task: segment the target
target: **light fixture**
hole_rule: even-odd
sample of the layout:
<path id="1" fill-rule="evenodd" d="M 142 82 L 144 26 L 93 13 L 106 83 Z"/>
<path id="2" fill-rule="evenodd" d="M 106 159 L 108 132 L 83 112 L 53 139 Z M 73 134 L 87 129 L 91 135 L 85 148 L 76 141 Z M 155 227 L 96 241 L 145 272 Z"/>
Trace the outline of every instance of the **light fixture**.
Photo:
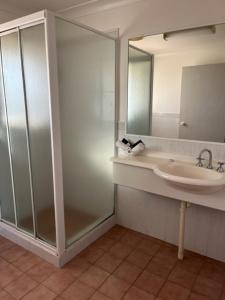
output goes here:
<path id="1" fill-rule="evenodd" d="M 196 28 L 180 30 L 172 32 L 168 32 L 163 34 L 163 39 L 166 41 L 168 41 L 169 38 L 174 37 L 182 36 L 182 37 L 186 36 L 190 36 L 202 34 L 206 33 L 206 34 L 210 33 L 215 34 L 216 32 L 216 27 L 215 25 L 211 25 L 211 26 L 200 27 Z"/>

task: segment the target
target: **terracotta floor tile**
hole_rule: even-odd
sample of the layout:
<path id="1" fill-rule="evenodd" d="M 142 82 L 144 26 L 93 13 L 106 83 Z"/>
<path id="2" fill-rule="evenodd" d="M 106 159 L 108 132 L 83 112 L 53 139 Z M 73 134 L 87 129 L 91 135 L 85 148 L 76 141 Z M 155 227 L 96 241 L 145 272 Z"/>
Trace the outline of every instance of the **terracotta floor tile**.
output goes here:
<path id="1" fill-rule="evenodd" d="M 138 288 L 133 286 L 133 287 L 130 288 L 126 294 L 124 298 L 126 300 L 154 300 L 155 298 L 155 296 L 151 295 L 148 293 Z"/>
<path id="2" fill-rule="evenodd" d="M 161 247 L 155 256 L 156 258 L 162 260 L 160 261 L 164 263 L 168 266 L 174 266 L 175 262 L 176 264 L 178 260 L 177 255 L 177 248 L 174 247 L 162 246 Z"/>
<path id="3" fill-rule="evenodd" d="M 87 260 L 89 263 L 94 264 L 98 259 L 104 255 L 104 251 L 102 249 L 95 247 L 91 246 L 89 247 L 83 251 L 82 252 L 79 256 Z"/>
<path id="4" fill-rule="evenodd" d="M 120 240 L 121 242 L 126 244 L 134 248 L 135 247 L 140 243 L 141 239 L 141 238 L 134 234 L 130 232 L 125 233 L 123 236 L 122 236 Z"/>
<path id="5" fill-rule="evenodd" d="M 178 267 L 176 267 L 171 273 L 169 277 L 169 280 L 188 289 L 191 289 L 195 280 L 197 276 L 196 274 L 190 272 L 185 270 L 185 269 Z"/>
<path id="6" fill-rule="evenodd" d="M 15 266 L 20 270 L 24 272 L 28 270 L 34 266 L 44 261 L 39 257 L 30 252 L 27 252 L 16 260 L 13 264 Z"/>
<path id="7" fill-rule="evenodd" d="M 214 300 L 216 300 L 220 298 L 222 291 L 222 285 L 210 279 L 200 276 L 198 276 L 196 282 L 195 282 L 193 287 L 193 291 L 199 294 L 204 295 Z"/>
<path id="8" fill-rule="evenodd" d="M 1 257 L 11 263 L 15 261 L 27 252 L 25 249 L 17 245 L 13 245 L 15 246 L 9 248 L 9 249 L 6 250 L 1 252 L 0 255 Z"/>
<path id="9" fill-rule="evenodd" d="M 207 262 L 205 263 L 204 263 L 200 272 L 200 275 L 204 277 L 208 278 L 217 282 L 224 283 L 225 281 L 225 268 L 219 265 L 220 264 L 215 264 Z"/>
<path id="10" fill-rule="evenodd" d="M 92 288 L 78 281 L 76 281 L 66 289 L 62 294 L 63 299 L 68 300 L 84 300 L 88 299 L 94 294 L 95 290 Z"/>
<path id="11" fill-rule="evenodd" d="M 0 268 L 1 268 L 5 266 L 10 265 L 7 261 L 0 257 Z"/>
<path id="12" fill-rule="evenodd" d="M 114 256 L 120 259 L 123 259 L 127 257 L 133 250 L 134 249 L 130 246 L 126 244 L 124 244 L 120 242 L 116 243 L 110 250 L 109 253 Z"/>
<path id="13" fill-rule="evenodd" d="M 199 254 L 197 254 L 201 257 L 200 258 L 204 259 L 205 262 L 211 263 L 216 265 L 220 267 L 221 268 L 225 269 L 225 262 L 219 261 L 209 257 L 204 256 L 206 257 L 204 257 Z"/>
<path id="14" fill-rule="evenodd" d="M 220 300 L 225 300 L 225 285 L 223 285 L 223 287 Z"/>
<path id="15" fill-rule="evenodd" d="M 107 272 L 112 273 L 118 266 L 121 262 L 123 260 L 116 258 L 116 257 L 109 254 L 106 254 L 98 260 L 95 264 L 97 266 L 101 268 Z"/>
<path id="16" fill-rule="evenodd" d="M 173 283 L 167 281 L 165 285 L 163 287 L 159 294 L 158 299 L 163 300 L 184 300 L 188 299 L 190 292 L 189 290 Z"/>
<path id="17" fill-rule="evenodd" d="M 168 269 L 173 269 L 177 263 L 177 259 L 172 257 L 161 256 L 157 254 L 153 257 L 154 262 L 156 262 L 160 264 L 165 266 Z"/>
<path id="18" fill-rule="evenodd" d="M 157 295 L 157 294 L 164 283 L 165 281 L 162 277 L 152 274 L 146 271 L 144 271 L 138 278 L 134 285 L 137 287 L 150 293 L 150 294 Z"/>
<path id="19" fill-rule="evenodd" d="M 105 251 L 108 251 L 115 243 L 115 241 L 111 239 L 106 237 L 102 237 L 92 244 L 92 245 Z"/>
<path id="20" fill-rule="evenodd" d="M 16 280 L 18 277 L 22 275 L 21 270 L 20 272 L 17 268 L 10 264 L 5 262 L 5 263 L 0 265 L 0 287 L 4 287 L 8 284 L 14 280 Z"/>
<path id="21" fill-rule="evenodd" d="M 97 291 L 90 299 L 93 300 L 109 300 L 111 299 Z"/>
<path id="22" fill-rule="evenodd" d="M 165 246 L 166 244 L 166 242 L 155 237 L 150 236 L 146 234 L 145 235 L 145 239 L 152 241 L 154 243 L 156 243 L 162 246 Z"/>
<path id="23" fill-rule="evenodd" d="M 22 298 L 22 297 L 38 285 L 38 283 L 26 275 L 24 275 L 13 281 L 8 285 L 5 288 L 5 290 L 15 298 L 18 299 Z"/>
<path id="24" fill-rule="evenodd" d="M 148 235 L 147 235 L 139 231 L 136 231 L 132 229 L 128 228 L 126 228 L 127 232 L 136 236 L 141 239 L 147 238 L 150 236 Z"/>
<path id="25" fill-rule="evenodd" d="M 151 258 L 151 256 L 147 255 L 144 253 L 138 250 L 135 250 L 125 259 L 129 262 L 137 266 L 138 267 L 142 268 L 142 269 L 146 267 L 149 262 Z"/>
<path id="26" fill-rule="evenodd" d="M 54 300 L 83 300 L 87 299 L 98 300 L 116 299 L 137 300 L 145 299 L 156 300 L 156 296 L 160 300 L 225 300 L 225 264 L 189 251 L 185 251 L 185 257 L 183 261 L 177 261 L 177 247 L 135 231 L 119 226 L 115 226 L 107 233 L 91 245 L 61 269 L 57 268 L 31 253 L 4 238 L 0 237 L 0 289 L 0 300 L 24 299 L 31 300 Z"/>
<path id="27" fill-rule="evenodd" d="M 147 255 L 151 256 L 156 254 L 158 251 L 160 247 L 161 246 L 157 243 L 150 241 L 152 240 L 144 239 L 146 240 L 142 240 L 138 246 L 137 249 L 141 251 Z"/>
<path id="28" fill-rule="evenodd" d="M 203 264 L 203 259 L 199 258 L 201 257 L 190 256 L 188 257 L 183 257 L 185 258 L 181 261 L 178 261 L 177 264 L 179 267 L 184 268 L 184 269 L 193 273 L 198 274 Z"/>
<path id="29" fill-rule="evenodd" d="M 174 266 L 175 265 L 170 264 L 170 263 L 168 264 L 160 259 L 159 258 L 153 257 L 153 258 L 150 262 L 146 268 L 146 271 L 164 278 L 167 278 L 169 274 Z"/>
<path id="30" fill-rule="evenodd" d="M 113 275 L 131 284 L 135 281 L 142 271 L 140 268 L 128 262 L 125 261 L 121 264 L 120 264 L 118 268 L 114 271 Z"/>
<path id="31" fill-rule="evenodd" d="M 112 299 L 117 300 L 122 299 L 123 296 L 130 286 L 128 283 L 112 275 L 104 282 L 100 289 L 100 292 Z"/>
<path id="32" fill-rule="evenodd" d="M 3 238 L 5 237 L 0 237 L 0 253 L 1 253 L 6 250 L 16 245 L 16 244 L 7 239 Z"/>
<path id="33" fill-rule="evenodd" d="M 128 231 L 125 228 L 118 225 L 115 226 L 108 231 L 108 232 L 104 234 L 104 237 L 110 238 L 111 239 L 119 241 L 118 240 Z"/>
<path id="34" fill-rule="evenodd" d="M 161 245 L 163 246 L 161 247 L 159 252 L 162 254 L 172 256 L 170 255 L 174 256 L 175 255 L 176 257 L 177 251 L 177 246 L 167 243 L 163 244 L 165 245 Z"/>
<path id="35" fill-rule="evenodd" d="M 82 283 L 86 284 L 91 287 L 97 289 L 106 279 L 110 274 L 107 272 L 95 266 L 92 266 L 79 277 L 79 281 L 84 282 Z"/>
<path id="36" fill-rule="evenodd" d="M 62 293 L 70 284 L 75 281 L 75 279 L 71 271 L 62 269 L 60 269 L 48 277 L 42 284 L 55 293 L 58 294 Z"/>
<path id="37" fill-rule="evenodd" d="M 209 300 L 212 298 L 209 298 L 209 297 L 194 293 L 191 293 L 188 299 L 189 300 Z"/>
<path id="38" fill-rule="evenodd" d="M 46 262 L 43 262 L 39 264 L 34 266 L 34 267 L 27 271 L 26 274 L 32 278 L 34 280 L 40 283 L 47 279 L 50 276 L 56 272 L 57 268 L 55 267 L 51 264 Z"/>
<path id="39" fill-rule="evenodd" d="M 46 287 L 42 285 L 40 285 L 38 286 L 22 298 L 24 300 L 51 300 L 56 299 L 56 294 L 55 294 Z"/>
<path id="40" fill-rule="evenodd" d="M 1 291 L 0 292 L 0 300 L 15 300 L 15 298 L 13 297 L 5 291 L 3 290 Z"/>
<path id="41" fill-rule="evenodd" d="M 220 300 L 225 300 L 225 286 L 224 286 L 221 298 Z"/>
<path id="42" fill-rule="evenodd" d="M 90 268 L 91 264 L 84 259 L 80 257 L 76 257 L 73 259 L 63 267 L 66 269 L 69 269 L 72 273 L 72 275 L 76 278 L 78 277 L 89 268 Z"/>

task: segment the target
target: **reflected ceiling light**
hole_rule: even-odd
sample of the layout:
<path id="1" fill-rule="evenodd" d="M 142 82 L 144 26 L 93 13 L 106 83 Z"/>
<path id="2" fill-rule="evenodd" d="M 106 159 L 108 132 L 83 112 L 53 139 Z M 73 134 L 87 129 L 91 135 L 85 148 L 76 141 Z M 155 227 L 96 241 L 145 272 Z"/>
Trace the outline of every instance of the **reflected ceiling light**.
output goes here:
<path id="1" fill-rule="evenodd" d="M 138 36 L 140 37 L 137 37 L 129 39 L 131 41 L 139 41 L 144 39 L 144 37 L 142 36 Z"/>
<path id="2" fill-rule="evenodd" d="M 211 26 L 200 27 L 196 28 L 180 30 L 172 32 L 168 32 L 163 34 L 163 39 L 166 41 L 168 41 L 169 38 L 176 37 L 193 36 L 197 36 L 201 34 L 206 34 L 210 33 L 215 34 L 216 32 L 216 27 L 215 25 L 211 25 Z"/>

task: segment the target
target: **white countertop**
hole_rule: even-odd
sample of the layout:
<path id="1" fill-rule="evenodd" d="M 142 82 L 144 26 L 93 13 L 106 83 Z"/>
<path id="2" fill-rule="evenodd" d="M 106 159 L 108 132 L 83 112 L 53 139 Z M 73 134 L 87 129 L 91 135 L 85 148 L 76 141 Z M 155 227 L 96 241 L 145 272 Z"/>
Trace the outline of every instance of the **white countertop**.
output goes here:
<path id="1" fill-rule="evenodd" d="M 165 163 L 171 161 L 169 160 L 174 160 L 178 162 L 186 163 L 191 164 L 195 164 L 195 160 L 192 157 L 175 154 L 163 152 L 150 152 L 146 155 L 128 156 L 119 156 L 111 158 L 111 161 L 116 163 L 120 163 L 129 165 L 136 166 L 153 170 L 157 165 Z"/>
<path id="2" fill-rule="evenodd" d="M 152 172 L 157 165 L 162 164 L 172 159 L 180 162 L 194 165 L 197 161 L 195 159 L 190 157 L 168 153 L 158 152 L 152 152 L 145 156 L 124 156 L 114 157 L 110 160 L 114 163 L 114 183 L 156 194 L 175 199 L 207 207 L 225 211 L 225 190 L 224 188 L 216 192 L 207 194 L 207 193 L 196 192 L 178 188 L 175 186 L 170 185 L 164 180 L 160 178 Z M 129 170 L 129 166 L 136 169 Z"/>

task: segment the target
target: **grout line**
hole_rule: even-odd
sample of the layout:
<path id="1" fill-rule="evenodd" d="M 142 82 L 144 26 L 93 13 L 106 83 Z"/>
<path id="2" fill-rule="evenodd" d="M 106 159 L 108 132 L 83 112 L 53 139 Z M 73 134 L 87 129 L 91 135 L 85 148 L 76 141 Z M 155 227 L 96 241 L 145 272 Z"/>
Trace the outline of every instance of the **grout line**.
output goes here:
<path id="1" fill-rule="evenodd" d="M 178 262 L 174 263 L 174 265 L 171 269 L 166 277 L 164 282 L 158 292 L 156 296 L 157 297 L 158 297 L 161 291 L 166 284 L 169 280 L 169 277 L 173 270 L 175 269 L 177 263 Z"/>
<path id="2" fill-rule="evenodd" d="M 22 298 L 33 291 L 35 289 L 40 286 L 44 286 L 54 293 L 56 296 L 62 296 L 62 293 L 66 290 L 72 285 L 79 280 L 82 275 L 86 272 L 93 266 L 98 267 L 96 264 L 97 261 L 106 254 L 112 255 L 114 257 L 119 258 L 109 251 L 118 243 L 129 246 L 133 249 L 124 257 L 122 258 L 119 264 L 112 272 L 108 272 L 109 274 L 104 280 L 99 287 L 95 288 L 92 287 L 94 291 L 92 295 L 88 298 L 90 299 L 98 290 L 101 294 L 100 289 L 108 279 L 110 276 L 114 276 L 119 279 L 115 274 L 118 269 L 124 262 L 128 262 L 127 259 L 131 254 L 138 250 L 149 257 L 149 261 L 144 268 L 140 268 L 141 272 L 134 281 L 130 283 L 125 280 L 121 279 L 122 280 L 128 284 L 129 286 L 122 296 L 123 300 L 129 290 L 133 287 L 144 271 L 154 274 L 147 270 L 148 267 L 154 258 L 159 254 L 161 250 L 167 247 L 165 240 L 159 243 L 153 241 L 153 246 L 158 243 L 159 247 L 152 256 L 149 255 L 141 249 L 139 249 L 140 242 L 147 241 L 149 238 L 142 237 L 136 236 L 134 230 L 134 236 L 139 237 L 139 242 L 135 246 L 131 246 L 127 243 L 123 242 L 123 237 L 128 233 L 133 234 L 126 227 L 124 231 L 118 239 L 113 239 L 107 236 L 106 238 L 114 242 L 111 247 L 106 247 L 106 250 L 96 245 L 96 249 L 102 249 L 102 255 L 97 259 L 93 262 L 89 262 L 85 257 L 84 260 L 89 264 L 88 268 L 82 271 L 68 286 L 59 293 L 57 293 L 48 287 L 44 285 L 44 282 L 47 278 L 41 282 L 39 282 L 32 278 L 33 281 L 37 283 L 37 285 L 26 293 Z M 190 289 L 188 287 L 189 293 L 188 298 L 189 300 L 192 292 L 193 292 L 193 288 L 204 266 L 207 262 L 211 264 L 211 262 L 206 259 L 209 258 L 202 255 L 196 256 L 202 260 L 202 264 L 199 269 L 198 272 L 194 273 L 189 271 L 184 268 L 187 271 L 195 275 L 193 282 Z M 40 262 L 37 262 L 32 266 L 28 269 L 24 271 L 19 269 L 14 263 L 22 258 L 26 256 L 26 254 L 32 252 L 28 251 L 22 255 L 12 262 L 8 262 L 6 259 L 2 258 L 7 264 L 12 266 L 24 275 L 28 276 L 27 272 L 29 272 L 32 268 L 37 266 L 45 262 L 42 258 Z M 179 261 L 177 259 L 168 274 L 165 278 L 159 275 L 164 281 L 162 285 L 156 295 L 157 298 L 167 282 L 170 282 L 169 278 L 171 274 L 178 265 Z M 21 277 L 19 276 L 7 284 L 3 289 L 7 293 L 11 295 L 5 288 L 13 282 L 18 280 Z M 219 299 L 222 297 L 225 287 L 225 278 L 221 284 L 222 287 Z M 90 247 L 97 241 L 102 238 L 101 237 L 93 243 L 88 247 Z M 151 293 L 143 289 L 142 290 L 151 295 Z M 77 259 L 78 257 L 82 258 L 82 255 L 77 255 Z M 182 285 L 175 282 L 179 286 L 183 287 Z M 2 252 L 11 250 L 9 248 Z M 215 260 L 212 259 L 212 265 Z M 136 266 L 135 264 L 131 263 L 129 264 Z M 13 243 L 12 247 L 17 244 Z M 100 267 L 99 268 L 105 271 L 105 270 Z M 34 254 L 34 256 L 40 257 L 38 256 Z M 55 274 L 53 273 L 49 277 Z M 200 293 L 196 294 L 204 295 Z M 216 282 L 216 280 L 212 280 Z M 82 250 L 85 251 L 86 249 Z M 105 296 L 109 297 L 108 295 Z"/>
<path id="3" fill-rule="evenodd" d="M 131 287 L 135 286 L 135 284 L 141 276 L 145 270 L 147 272 L 146 270 L 148 266 L 152 260 L 153 258 L 159 251 L 163 245 L 160 245 L 159 250 L 158 248 L 158 252 L 157 250 L 156 253 L 150 256 L 145 253 L 141 250 L 139 251 L 146 255 L 150 257 L 150 259 L 148 263 L 146 265 L 142 270 L 135 280 L 129 288 L 125 294 L 131 289 Z M 148 291 L 144 290 L 144 291 L 150 295 L 153 295 L 155 298 L 155 295 L 149 293 Z M 134 251 L 138 249 L 138 246 L 136 246 L 134 250 Z M 144 238 L 143 238 L 143 240 L 148 240 Z"/>
<path id="4" fill-rule="evenodd" d="M 98 266 L 95 265 L 98 260 L 106 254 L 110 254 L 109 251 L 113 246 L 106 250 L 100 247 L 95 247 L 98 249 L 100 249 L 105 253 L 94 262 L 93 263 L 88 261 L 88 264 L 89 262 L 91 266 L 87 269 L 82 272 L 75 280 L 72 284 L 67 287 L 64 291 L 71 286 L 74 282 L 79 281 L 79 278 L 87 271 L 93 266 L 98 267 Z M 99 268 L 108 273 L 110 273 L 109 274 L 98 288 L 95 288 L 91 287 L 94 289 L 94 293 L 87 299 L 89 299 L 93 296 L 95 292 L 99 291 L 101 287 L 113 273 L 115 270 L 111 273 L 99 267 Z M 106 237 L 107 238 L 111 240 L 112 240 L 117 243 L 122 237 L 126 232 L 119 238 L 119 239 L 115 241 L 116 240 Z M 91 247 L 93 243 L 94 244 L 97 240 L 90 245 L 88 246 Z M 63 292 L 59 294 L 60 295 L 62 295 Z M 119 265 L 124 261 L 122 260 L 120 264 Z M 100 236 L 99 240 L 101 238 Z M 85 249 L 84 250 L 85 252 Z M 82 258 L 82 255 L 81 256 Z"/>
<path id="5" fill-rule="evenodd" d="M 118 277 L 114 275 L 114 272 L 121 266 L 123 262 L 125 262 L 127 257 L 133 252 L 137 249 L 138 245 L 136 245 L 131 252 L 122 259 L 121 260 L 120 264 L 114 269 L 112 273 L 109 274 L 109 275 L 98 288 L 97 291 L 101 292 L 100 291 L 100 289 L 108 279 L 112 275 L 117 278 Z M 121 239 L 125 236 L 127 230 L 125 227 L 125 231 L 118 240 L 114 241 L 117 242 L 114 244 L 117 244 L 119 242 L 125 245 L 126 245 L 130 246 L 126 243 L 122 243 Z M 122 280 L 128 284 L 129 284 L 129 286 L 127 290 L 124 293 L 122 297 L 122 300 L 126 294 L 133 285 L 133 283 L 129 283 L 126 281 L 122 279 L 118 278 L 118 279 Z M 105 253 L 109 254 L 116 258 L 119 258 L 114 255 L 110 253 L 110 251 L 114 246 L 114 245 L 108 249 Z M 106 295 L 104 295 L 108 297 L 110 296 Z"/>
<path id="6" fill-rule="evenodd" d="M 199 270 L 196 274 L 195 280 L 194 280 L 190 291 L 191 291 L 190 295 L 189 295 L 188 299 L 190 299 L 191 294 L 193 290 L 193 288 L 197 280 L 197 279 L 199 276 L 204 264 L 204 259 L 202 265 Z M 200 294 L 201 295 L 205 296 L 206 295 Z"/>

